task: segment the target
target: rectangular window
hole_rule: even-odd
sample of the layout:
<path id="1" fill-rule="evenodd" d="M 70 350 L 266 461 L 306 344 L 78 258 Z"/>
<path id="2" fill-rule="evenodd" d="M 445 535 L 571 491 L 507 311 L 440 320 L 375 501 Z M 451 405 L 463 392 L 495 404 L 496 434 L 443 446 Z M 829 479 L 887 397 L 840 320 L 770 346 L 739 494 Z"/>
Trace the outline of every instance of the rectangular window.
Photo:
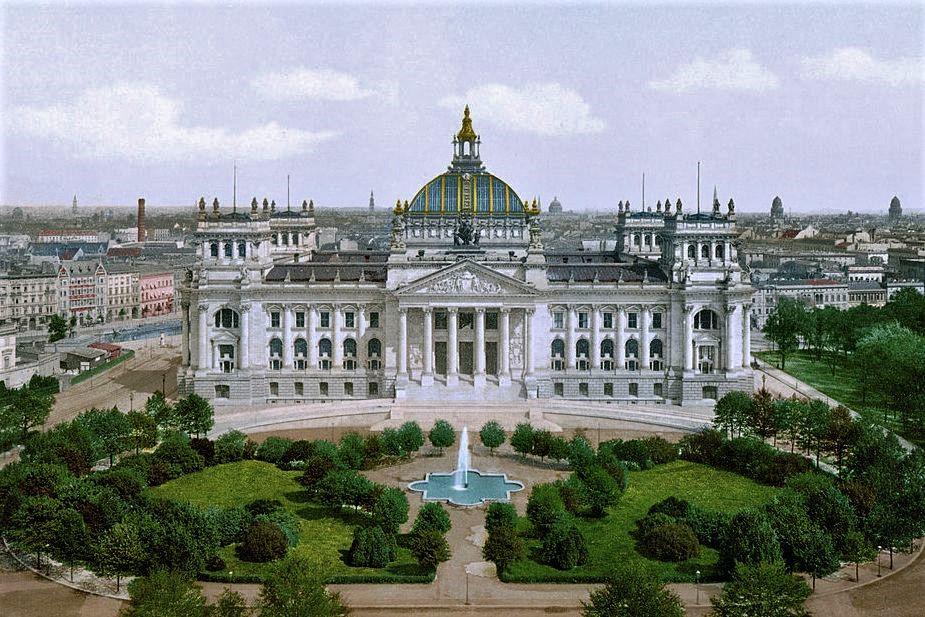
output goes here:
<path id="1" fill-rule="evenodd" d="M 302 382 L 295 382 L 294 387 L 295 394 L 298 396 L 303 396 L 304 394 L 304 383 Z"/>
<path id="2" fill-rule="evenodd" d="M 447 330 L 448 326 L 448 314 L 443 311 L 434 311 L 434 328 L 437 330 Z"/>
<path id="3" fill-rule="evenodd" d="M 374 311 L 369 313 L 369 328 L 378 328 L 380 327 L 379 323 L 380 315 L 378 311 Z"/>
<path id="4" fill-rule="evenodd" d="M 657 312 L 652 314 L 652 327 L 655 329 L 660 329 L 663 327 L 662 322 L 662 313 Z"/>
<path id="5" fill-rule="evenodd" d="M 589 395 L 589 390 L 588 383 L 584 382 L 580 382 L 579 385 L 579 393 L 581 396 L 588 397 Z"/>
<path id="6" fill-rule="evenodd" d="M 328 396 L 329 392 L 328 382 L 319 382 L 319 392 L 321 396 Z"/>
<path id="7" fill-rule="evenodd" d="M 613 313 L 609 312 L 603 312 L 603 327 L 606 329 L 613 329 Z"/>
<path id="8" fill-rule="evenodd" d="M 345 396 L 353 396 L 354 392 L 354 384 L 351 382 L 348 382 L 344 383 L 344 392 Z"/>
<path id="9" fill-rule="evenodd" d="M 216 385 L 214 389 L 215 393 L 215 398 L 221 398 L 225 399 L 229 398 L 230 394 L 230 387 L 227 385 Z"/>
<path id="10" fill-rule="evenodd" d="M 578 327 L 584 329 L 589 328 L 589 314 L 586 312 L 578 312 Z"/>
<path id="11" fill-rule="evenodd" d="M 279 386 L 278 382 L 269 382 L 269 391 L 271 396 L 278 396 L 279 392 Z"/>
<path id="12" fill-rule="evenodd" d="M 558 311 L 553 313 L 553 328 L 560 329 L 564 328 L 564 312 Z"/>
<path id="13" fill-rule="evenodd" d="M 275 311 L 270 313 L 271 319 L 271 328 L 280 328 L 280 313 Z"/>
<path id="14" fill-rule="evenodd" d="M 702 391 L 702 396 L 704 399 L 708 399 L 717 400 L 717 386 L 703 386 Z"/>
<path id="15" fill-rule="evenodd" d="M 638 314 L 635 312 L 629 312 L 627 315 L 627 328 L 634 329 L 638 328 Z"/>
<path id="16" fill-rule="evenodd" d="M 345 323 L 345 328 L 355 328 L 355 313 L 352 311 L 348 311 L 344 313 Z"/>
<path id="17" fill-rule="evenodd" d="M 368 382 L 368 396 L 378 396 L 379 392 L 379 386 L 378 382 Z"/>
<path id="18" fill-rule="evenodd" d="M 564 384 L 561 382 L 554 382 L 554 395 L 560 397 L 564 396 Z"/>
<path id="19" fill-rule="evenodd" d="M 662 397 L 663 395 L 663 384 L 661 383 L 657 383 L 653 384 L 653 393 L 655 396 Z"/>
<path id="20" fill-rule="evenodd" d="M 458 330 L 464 330 L 473 329 L 474 325 L 474 314 L 470 312 L 460 312 L 458 316 Z"/>
<path id="21" fill-rule="evenodd" d="M 486 330 L 498 330 L 498 313 L 494 312 L 487 312 L 485 318 Z"/>
<path id="22" fill-rule="evenodd" d="M 630 382 L 628 385 L 628 389 L 630 397 L 631 396 L 638 396 L 638 383 L 634 382 Z"/>
<path id="23" fill-rule="evenodd" d="M 297 328 L 305 328 L 305 313 L 302 311 L 297 311 L 295 314 L 295 322 Z"/>
<path id="24" fill-rule="evenodd" d="M 605 396 L 613 396 L 614 391 L 613 387 L 613 383 L 609 382 L 605 382 L 603 387 Z"/>
<path id="25" fill-rule="evenodd" d="M 330 311 L 320 311 L 320 328 L 330 328 Z"/>

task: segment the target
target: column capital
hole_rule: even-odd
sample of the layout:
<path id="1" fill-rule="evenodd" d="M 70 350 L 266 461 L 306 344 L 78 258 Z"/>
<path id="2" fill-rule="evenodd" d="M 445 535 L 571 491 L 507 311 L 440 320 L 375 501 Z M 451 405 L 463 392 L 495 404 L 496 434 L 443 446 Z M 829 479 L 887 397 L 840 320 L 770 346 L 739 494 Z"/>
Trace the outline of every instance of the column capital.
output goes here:
<path id="1" fill-rule="evenodd" d="M 458 307 L 454 306 L 449 306 L 445 309 L 449 314 L 454 314 L 458 313 Z"/>
<path id="2" fill-rule="evenodd" d="M 742 304 L 743 311 L 748 312 L 752 308 L 752 304 L 751 302 L 747 302 Z"/>
<path id="3" fill-rule="evenodd" d="M 723 306 L 723 309 L 726 315 L 729 315 L 735 312 L 737 305 L 733 304 L 727 304 Z"/>
<path id="4" fill-rule="evenodd" d="M 407 307 L 399 307 L 398 311 L 402 316 L 406 316 L 408 311 Z"/>
<path id="5" fill-rule="evenodd" d="M 475 313 L 480 314 L 484 314 L 486 311 L 485 307 L 476 307 L 475 309 Z"/>
<path id="6" fill-rule="evenodd" d="M 252 308 L 252 304 L 248 302 L 244 303 L 240 303 L 240 311 L 243 313 L 248 313 Z"/>
<path id="7" fill-rule="evenodd" d="M 615 307 L 616 311 L 621 314 L 626 312 L 626 307 L 622 305 L 619 305 Z"/>
<path id="8" fill-rule="evenodd" d="M 683 306 L 683 310 L 685 314 L 689 314 L 695 309 L 695 305 L 691 304 L 686 304 Z"/>
<path id="9" fill-rule="evenodd" d="M 506 306 L 503 306 L 499 308 L 500 313 L 505 314 L 509 314 L 511 310 L 511 308 Z"/>
<path id="10" fill-rule="evenodd" d="M 209 310 L 209 306 L 208 303 L 199 303 L 197 307 L 200 313 L 203 313 Z"/>
<path id="11" fill-rule="evenodd" d="M 535 308 L 531 308 L 525 308 L 524 310 L 526 315 L 530 317 L 535 313 Z"/>
<path id="12" fill-rule="evenodd" d="M 421 308 L 421 310 L 426 314 L 431 314 L 433 311 L 433 307 L 429 306 L 426 306 Z"/>

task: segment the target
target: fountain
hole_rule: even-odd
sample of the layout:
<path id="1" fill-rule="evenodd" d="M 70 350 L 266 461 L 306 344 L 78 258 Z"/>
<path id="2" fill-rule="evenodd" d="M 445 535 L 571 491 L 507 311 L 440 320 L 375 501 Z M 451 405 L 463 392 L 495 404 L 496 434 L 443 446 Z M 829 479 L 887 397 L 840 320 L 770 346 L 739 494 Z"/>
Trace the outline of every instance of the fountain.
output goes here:
<path id="1" fill-rule="evenodd" d="M 454 505 L 471 506 L 490 501 L 509 501 L 511 493 L 524 489 L 523 483 L 507 479 L 506 474 L 484 474 L 470 467 L 470 459 L 468 430 L 465 426 L 461 434 L 456 469 L 451 473 L 428 473 L 424 480 L 410 483 L 408 489 L 424 493 L 422 496 L 425 501 L 446 501 Z"/>

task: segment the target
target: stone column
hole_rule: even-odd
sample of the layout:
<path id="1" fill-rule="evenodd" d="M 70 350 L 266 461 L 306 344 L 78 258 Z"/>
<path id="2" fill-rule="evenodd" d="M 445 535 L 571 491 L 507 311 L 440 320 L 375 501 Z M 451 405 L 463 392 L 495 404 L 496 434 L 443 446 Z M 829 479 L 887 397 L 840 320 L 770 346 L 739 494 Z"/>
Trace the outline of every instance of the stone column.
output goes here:
<path id="1" fill-rule="evenodd" d="M 600 327 L 600 307 L 596 305 L 592 306 L 591 323 L 592 328 L 591 332 L 590 355 L 591 367 L 595 370 L 600 369 L 601 365 L 600 344 L 601 344 Z"/>
<path id="2" fill-rule="evenodd" d="M 294 355 L 293 344 L 292 321 L 293 315 L 291 307 L 285 306 L 283 313 L 283 365 L 284 369 L 293 369 L 293 359 Z"/>
<path id="3" fill-rule="evenodd" d="M 475 328 L 476 340 L 474 385 L 484 385 L 486 381 L 485 370 L 485 309 L 480 307 L 475 309 Z"/>
<path id="4" fill-rule="evenodd" d="M 216 370 L 220 367 L 220 362 L 219 347 L 216 341 L 212 341 L 212 358 L 211 369 Z"/>
<path id="5" fill-rule="evenodd" d="M 534 313 L 534 309 L 526 309 L 524 313 L 524 377 L 532 377 L 534 373 L 533 335 L 532 330 L 532 318 Z"/>
<path id="6" fill-rule="evenodd" d="M 570 306 L 567 311 L 566 336 L 566 364 L 568 370 L 574 370 L 576 366 L 575 329 L 576 325 L 576 318 L 575 309 Z"/>
<path id="7" fill-rule="evenodd" d="M 503 306 L 500 310 L 500 332 L 501 336 L 500 349 L 500 366 L 499 385 L 509 385 L 511 381 L 510 358 L 510 309 Z"/>
<path id="8" fill-rule="evenodd" d="M 734 350 L 737 341 L 734 335 L 735 305 L 728 305 L 724 307 L 725 311 L 725 357 L 724 368 L 728 371 L 735 370 L 740 363 L 736 362 Z"/>
<path id="9" fill-rule="evenodd" d="M 341 321 L 340 317 L 341 311 L 341 306 L 333 306 L 331 313 L 332 339 L 332 368 L 337 369 L 342 369 L 344 356 L 343 351 L 343 339 L 341 329 Z"/>
<path id="10" fill-rule="evenodd" d="M 318 323 L 318 310 L 316 306 L 309 306 L 308 309 L 306 326 L 307 331 L 306 336 L 308 351 L 308 365 L 310 369 L 318 369 L 319 358 L 318 357 L 318 347 L 315 335 L 315 329 Z"/>
<path id="11" fill-rule="evenodd" d="M 211 363 L 209 353 L 210 353 L 209 340 L 209 314 L 210 312 L 208 304 L 198 304 L 199 315 L 198 334 L 198 370 L 208 370 Z"/>
<path id="12" fill-rule="evenodd" d="M 189 366 L 191 362 L 190 351 L 190 347 L 191 343 L 190 339 L 189 308 L 189 303 L 183 302 L 181 305 L 182 309 L 181 334 L 181 364 L 184 366 Z"/>
<path id="13" fill-rule="evenodd" d="M 237 363 L 237 368 L 244 370 L 248 369 L 250 365 L 249 340 L 250 336 L 249 314 L 251 309 L 251 305 L 246 303 L 241 305 L 240 309 L 241 313 L 240 328 L 240 336 L 239 357 Z"/>
<path id="14" fill-rule="evenodd" d="M 619 371 L 625 370 L 625 365 L 626 357 L 625 348 L 626 342 L 625 338 L 626 318 L 626 312 L 625 307 L 617 307 L 617 329 L 616 336 L 616 369 Z"/>
<path id="15" fill-rule="evenodd" d="M 750 304 L 743 304 L 742 309 L 743 313 L 742 320 L 742 366 L 748 368 L 751 364 L 751 346 L 750 342 L 751 332 L 751 321 Z"/>
<path id="16" fill-rule="evenodd" d="M 693 337 L 693 311 L 694 307 L 691 305 L 684 305 L 684 329 L 682 342 L 684 346 L 684 369 L 691 372 L 694 368 Z"/>
<path id="17" fill-rule="evenodd" d="M 364 337 L 367 327 L 366 318 L 366 310 L 365 306 L 358 307 L 357 318 L 357 325 L 358 339 L 361 339 Z M 358 356 L 359 354 L 359 340 L 358 341 Z"/>
<path id="18" fill-rule="evenodd" d="M 408 375 L 408 363 L 407 365 L 408 353 L 407 326 L 407 308 L 399 308 L 399 335 L 398 358 L 398 376 L 407 379 Z"/>
<path id="19" fill-rule="evenodd" d="M 424 337 L 423 354 L 423 370 L 421 380 L 421 386 L 428 386 L 434 384 L 433 361 L 434 352 L 433 349 L 433 308 L 428 306 L 423 308 L 423 332 Z"/>
<path id="20" fill-rule="evenodd" d="M 457 385 L 459 381 L 458 366 L 458 307 L 448 307 L 447 324 L 447 385 L 452 386 Z"/>
<path id="21" fill-rule="evenodd" d="M 640 312 L 641 324 L 641 337 L 640 348 L 641 370 L 649 370 L 650 366 L 649 331 L 650 311 L 650 307 L 643 307 Z"/>

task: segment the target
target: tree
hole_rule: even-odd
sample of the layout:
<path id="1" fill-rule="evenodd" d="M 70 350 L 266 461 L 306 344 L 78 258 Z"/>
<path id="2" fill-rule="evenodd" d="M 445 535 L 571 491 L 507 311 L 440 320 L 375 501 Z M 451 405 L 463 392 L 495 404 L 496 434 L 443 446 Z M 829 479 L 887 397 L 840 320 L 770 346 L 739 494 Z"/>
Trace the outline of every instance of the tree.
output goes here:
<path id="1" fill-rule="evenodd" d="M 260 617 L 345 617 L 348 613 L 347 608 L 342 603 L 338 594 L 326 592 L 324 582 L 316 566 L 303 557 L 293 556 L 278 563 L 265 578 L 257 604 Z"/>
<path id="2" fill-rule="evenodd" d="M 751 417 L 754 404 L 752 397 L 745 392 L 735 390 L 728 393 L 718 400 L 715 406 L 713 424 L 716 429 L 726 432 L 730 438 L 740 435 L 747 421 Z"/>
<path id="3" fill-rule="evenodd" d="M 14 525 L 18 532 L 20 544 L 30 552 L 35 553 L 37 567 L 41 567 L 41 554 L 47 551 L 54 541 L 58 530 L 58 518 L 61 505 L 57 500 L 47 496 L 34 496 L 24 499 L 14 517 Z"/>
<path id="4" fill-rule="evenodd" d="M 387 428 L 382 431 L 380 440 L 383 450 L 387 455 L 395 457 L 404 456 L 406 453 L 403 447 L 401 437 L 397 429 Z"/>
<path id="5" fill-rule="evenodd" d="M 577 472 L 593 463 L 595 459 L 595 451 L 588 439 L 580 434 L 576 434 L 569 443 L 569 448 L 568 461 L 571 468 Z"/>
<path id="6" fill-rule="evenodd" d="M 429 432 L 428 436 L 432 446 L 439 448 L 441 455 L 444 448 L 452 446 L 455 441 L 455 432 L 452 426 L 446 421 L 441 419 L 436 421 L 434 425 Z"/>
<path id="7" fill-rule="evenodd" d="M 207 612 L 205 599 L 199 589 L 193 585 L 192 579 L 181 573 L 157 569 L 147 576 L 134 579 L 128 586 L 131 604 L 123 613 L 124 617 L 206 617 Z M 220 615 L 234 615 L 227 613 L 216 613 Z"/>
<path id="8" fill-rule="evenodd" d="M 781 359 L 781 369 L 785 369 L 786 357 L 799 348 L 800 335 L 804 328 L 804 324 L 807 320 L 805 306 L 796 300 L 784 297 L 780 299 L 774 311 L 769 315 L 763 330 L 768 339 L 776 344 L 778 353 Z"/>
<path id="9" fill-rule="evenodd" d="M 485 423 L 482 427 L 479 433 L 482 444 L 489 449 L 492 455 L 495 448 L 500 447 L 505 441 L 506 436 L 504 430 L 497 421 L 492 420 Z"/>
<path id="10" fill-rule="evenodd" d="M 179 424 L 175 408 L 168 403 L 163 393 L 159 391 L 155 391 L 146 401 L 144 407 L 144 413 L 153 419 L 158 427 L 164 431 L 175 430 L 179 430 Z"/>
<path id="11" fill-rule="evenodd" d="M 392 534 L 398 533 L 400 526 L 408 520 L 409 504 L 405 493 L 400 489 L 393 487 L 385 487 L 377 494 L 372 506 L 371 513 L 372 520 L 387 533 Z"/>
<path id="12" fill-rule="evenodd" d="M 339 441 L 337 452 L 337 456 L 341 463 L 350 469 L 358 470 L 364 468 L 365 456 L 365 446 L 363 438 L 356 433 L 351 432 L 343 435 Z"/>
<path id="13" fill-rule="evenodd" d="M 240 554 L 243 559 L 254 562 L 266 562 L 278 559 L 284 556 L 288 548 L 288 540 L 280 527 L 274 523 L 263 521 L 254 521 L 248 528 L 245 534 L 244 539 L 240 547 Z"/>
<path id="14" fill-rule="evenodd" d="M 103 453 L 108 456 L 110 466 L 113 465 L 115 455 L 120 453 L 129 447 L 129 438 L 131 431 L 131 425 L 125 414 L 121 413 L 117 408 L 98 412 L 95 429 Z"/>
<path id="15" fill-rule="evenodd" d="M 0 426 L 7 427 L 17 427 L 20 432 L 20 438 L 24 440 L 31 429 L 42 425 L 46 420 L 54 403 L 54 396 L 31 388 L 26 384 L 19 388 L 8 391 L 7 403 L 0 412 Z"/>
<path id="16" fill-rule="evenodd" d="M 853 530 L 845 538 L 842 556 L 847 560 L 855 564 L 855 581 L 859 583 L 859 563 L 873 560 L 877 555 L 875 548 L 871 545 L 860 531 Z"/>
<path id="17" fill-rule="evenodd" d="M 821 529 L 815 526 L 803 535 L 802 541 L 796 548 L 797 569 L 809 573 L 812 577 L 812 587 L 815 591 L 816 578 L 826 576 L 838 570 L 840 566 L 839 556 L 832 542 L 832 538 Z"/>
<path id="18" fill-rule="evenodd" d="M 504 526 L 516 528 L 517 520 L 517 514 L 516 510 L 512 504 L 503 502 L 492 502 L 487 508 L 485 526 L 488 533 L 497 528 Z"/>
<path id="19" fill-rule="evenodd" d="M 381 568 L 386 566 L 395 558 L 397 547 L 393 536 L 384 532 L 380 527 L 357 527 L 354 531 L 354 537 L 348 553 L 348 559 L 350 564 L 356 567 L 368 567 Z"/>
<path id="20" fill-rule="evenodd" d="M 356 511 L 373 490 L 373 484 L 366 478 L 353 470 L 335 470 L 328 473 L 320 482 L 317 489 L 321 501 L 332 508 L 340 508 L 346 505 L 352 505 Z"/>
<path id="21" fill-rule="evenodd" d="M 195 434 L 197 436 L 208 433 L 214 425 L 214 410 L 210 403 L 199 395 L 193 393 L 179 400 L 176 405 L 175 413 L 177 420 L 178 428 L 191 435 Z"/>
<path id="22" fill-rule="evenodd" d="M 561 514 L 565 512 L 565 507 L 557 486 L 553 484 L 539 484 L 534 486 L 528 499 L 526 511 L 534 529 L 535 535 L 540 538 L 545 536 Z"/>
<path id="23" fill-rule="evenodd" d="M 129 431 L 126 442 L 127 447 L 134 449 L 137 455 L 142 448 L 150 448 L 156 446 L 157 432 L 157 424 L 154 417 L 140 411 L 134 411 L 127 414 L 126 418 L 129 425 Z"/>
<path id="24" fill-rule="evenodd" d="M 684 617 L 684 609 L 679 597 L 660 582 L 658 577 L 635 568 L 623 568 L 609 580 L 605 586 L 591 593 L 590 600 L 582 603 L 582 617 Z"/>
<path id="25" fill-rule="evenodd" d="M 736 568 L 732 580 L 724 586 L 722 594 L 713 598 L 713 617 L 743 617 L 753 615 L 775 617 L 806 617 L 810 615 L 803 606 L 811 591 L 806 583 L 801 578 L 787 573 L 781 562 L 763 562 L 755 565 L 739 564 Z"/>
<path id="26" fill-rule="evenodd" d="M 243 595 L 226 587 L 215 604 L 210 607 L 208 617 L 247 617 L 251 614 Z"/>
<path id="27" fill-rule="evenodd" d="M 412 527 L 412 533 L 416 533 L 424 531 L 436 531 L 442 534 L 446 534 L 451 528 L 451 522 L 447 513 L 443 506 L 439 503 L 435 502 L 430 502 L 424 504 L 419 511 Z"/>
<path id="28" fill-rule="evenodd" d="M 499 575 L 503 573 L 509 565 L 524 558 L 526 553 L 524 541 L 517 533 L 515 527 L 505 524 L 492 528 L 489 532 L 482 550 L 483 558 L 496 564 L 496 569 Z"/>
<path id="29" fill-rule="evenodd" d="M 823 438 L 824 448 L 835 455 L 837 467 L 841 470 L 846 452 L 858 437 L 858 427 L 847 408 L 839 404 L 830 414 L 828 425 Z"/>
<path id="30" fill-rule="evenodd" d="M 148 556 L 136 526 L 129 523 L 122 522 L 116 524 L 102 536 L 97 549 L 96 559 L 98 571 L 103 575 L 116 577 L 118 593 L 122 576 L 137 571 L 145 562 Z"/>
<path id="31" fill-rule="evenodd" d="M 774 437 L 776 444 L 776 438 L 777 428 L 774 414 L 776 410 L 775 402 L 773 396 L 766 388 L 763 387 L 753 394 L 753 404 L 751 408 L 751 413 L 747 420 L 747 424 L 751 431 L 764 440 L 770 437 Z"/>
<path id="32" fill-rule="evenodd" d="M 398 437 L 404 452 L 410 454 L 418 451 L 424 444 L 424 434 L 419 424 L 413 421 L 409 421 L 402 424 L 398 430 Z"/>
<path id="33" fill-rule="evenodd" d="M 552 446 L 553 436 L 548 430 L 536 430 L 533 435 L 533 444 L 532 453 L 536 456 L 540 457 L 541 461 L 544 461 L 546 456 L 550 454 Z"/>
<path id="34" fill-rule="evenodd" d="M 550 527 L 543 539 L 540 551 L 541 561 L 561 570 L 571 569 L 586 562 L 588 558 L 588 551 L 585 539 L 571 517 L 562 512 Z"/>
<path id="35" fill-rule="evenodd" d="M 48 325 L 49 341 L 53 343 L 67 337 L 69 328 L 69 324 L 64 318 L 56 314 L 50 317 Z"/>
<path id="36" fill-rule="evenodd" d="M 551 442 L 548 456 L 557 462 L 568 459 L 569 455 L 569 443 L 563 437 L 555 436 Z"/>
<path id="37" fill-rule="evenodd" d="M 763 562 L 776 562 L 782 559 L 781 548 L 776 534 L 767 515 L 759 510 L 745 509 L 733 516 L 728 527 L 720 552 L 720 567 L 728 572 L 732 572 L 736 563 L 743 563 L 749 565 L 754 565 Z"/>
<path id="38" fill-rule="evenodd" d="M 244 458 L 247 440 L 247 436 L 241 432 L 236 430 L 232 430 L 224 433 L 215 440 L 215 452 L 214 459 L 216 464 L 220 464 L 242 460 Z"/>
<path id="39" fill-rule="evenodd" d="M 608 508 L 616 504 L 622 491 L 612 475 L 601 467 L 594 465 L 585 469 L 578 475 L 584 488 L 584 497 L 592 517 L 604 517 Z"/>
<path id="40" fill-rule="evenodd" d="M 421 532 L 412 533 L 409 539 L 409 550 L 416 559 L 421 567 L 428 569 L 435 569 L 440 562 L 447 561 L 450 557 L 450 552 L 448 544 L 443 534 L 434 530 L 419 531 Z"/>
<path id="41" fill-rule="evenodd" d="M 514 451 L 520 454 L 525 458 L 527 454 L 532 453 L 533 445 L 534 429 L 529 423 L 519 423 L 515 428 L 510 440 L 511 445 Z"/>
<path id="42" fill-rule="evenodd" d="M 51 540 L 51 547 L 53 552 L 63 564 L 70 568 L 70 578 L 73 583 L 73 568 L 87 557 L 87 548 L 90 544 L 90 537 L 84 520 L 80 513 L 72 508 L 64 508 L 57 511 L 52 523 L 53 533 Z"/>

